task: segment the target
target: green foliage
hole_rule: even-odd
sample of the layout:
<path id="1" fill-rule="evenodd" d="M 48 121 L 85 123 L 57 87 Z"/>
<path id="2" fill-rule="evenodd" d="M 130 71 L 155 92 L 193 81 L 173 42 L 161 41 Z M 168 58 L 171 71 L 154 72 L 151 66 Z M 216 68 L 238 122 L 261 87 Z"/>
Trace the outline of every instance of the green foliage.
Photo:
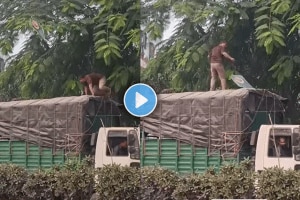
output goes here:
<path id="1" fill-rule="evenodd" d="M 137 199 L 178 200 L 190 200 L 229 199 L 249 199 L 253 198 L 268 199 L 300 199 L 299 186 L 300 175 L 299 171 L 287 170 L 276 167 L 266 169 L 259 173 L 255 173 L 251 169 L 251 163 L 248 161 L 244 161 L 239 164 L 225 164 L 218 173 L 212 169 L 208 169 L 204 174 L 188 174 L 180 176 L 175 172 L 158 167 L 147 167 L 140 169 L 121 166 L 113 164 L 95 170 L 88 160 L 81 162 L 75 160 L 67 162 L 64 166 L 57 167 L 47 170 L 28 172 L 24 169 L 15 165 L 7 164 L 0 165 L 0 199 L 14 200 L 23 199 L 29 200 L 34 199 L 53 199 L 58 200 L 69 199 L 80 200 L 91 199 L 94 188 L 98 194 L 98 199 L 128 199 L 133 200 Z"/>
<path id="2" fill-rule="evenodd" d="M 300 179 L 300 175 L 299 171 L 288 170 L 284 170 L 280 168 L 276 167 L 272 168 L 270 168 L 266 169 L 259 174 L 257 176 L 257 198 L 268 199 L 298 199 L 300 198 L 299 189 Z"/>
<path id="3" fill-rule="evenodd" d="M 35 0 L 23 1 L 15 1 L 3 0 L 0 5 L 0 10 L 3 14 L 0 18 L 0 50 L 6 55 L 12 52 L 20 35 L 26 37 L 23 47 L 20 52 L 10 57 L 7 61 L 7 69 L 0 74 L 0 90 L 2 98 L 8 100 L 15 97 L 30 98 L 47 98 L 61 96 L 79 95 L 81 87 L 78 80 L 80 76 L 92 72 L 97 72 L 102 73 L 109 77 L 120 67 L 134 68 L 137 72 L 139 69 L 139 40 L 136 40 L 140 33 L 136 31 L 139 27 L 139 14 L 140 6 L 139 1 L 133 0 L 110 2 L 85 0 L 81 1 L 75 0 L 71 0 L 39 1 Z M 114 81 L 113 90 L 117 88 L 116 92 L 120 92 L 121 97 L 123 92 L 132 82 L 140 79 L 134 74 L 121 82 L 114 80 L 115 76 L 110 79 Z M 37 31 L 32 25 L 32 20 L 36 21 L 40 27 Z"/>
<path id="4" fill-rule="evenodd" d="M 211 198 L 216 198 L 233 199 L 240 198 L 238 199 L 247 198 L 251 198 L 252 195 L 254 190 L 254 183 L 255 179 L 253 175 L 255 174 L 249 169 L 247 164 L 243 164 L 239 165 L 235 164 L 231 164 L 229 165 L 225 165 L 221 167 L 220 171 L 221 172 L 217 175 L 213 177 L 211 185 L 212 185 L 211 190 Z"/>
<path id="5" fill-rule="evenodd" d="M 289 35 L 292 34 L 295 30 L 299 30 L 300 28 L 300 14 L 296 14 L 289 19 L 291 20 L 293 25 L 289 33 Z"/>
<path id="6" fill-rule="evenodd" d="M 294 56 L 296 57 L 290 56 L 284 56 L 280 58 L 277 63 L 272 66 L 269 70 L 270 71 L 274 71 L 273 75 L 273 78 L 277 78 L 278 83 L 279 85 L 282 84 L 285 79 L 291 77 L 292 73 L 294 68 L 297 63 L 295 62 L 299 62 L 299 56 Z"/>
<path id="7" fill-rule="evenodd" d="M 96 1 L 100 5 L 100 10 L 95 17 L 96 24 L 94 37 L 95 47 L 95 54 L 96 58 L 104 60 L 104 64 L 111 67 L 109 80 L 111 86 L 115 92 L 119 92 L 121 97 L 129 85 L 131 85 L 133 81 L 138 83 L 139 79 L 139 72 L 140 64 L 139 66 L 140 24 L 140 2 L 135 0 L 125 0 L 121 1 L 114 0 L 116 1 Z"/>
<path id="8" fill-rule="evenodd" d="M 199 199 L 203 200 L 214 199 L 234 199 L 251 198 L 253 194 L 254 190 L 254 174 L 249 167 L 249 161 L 243 161 L 240 165 L 234 164 L 229 164 L 222 166 L 219 173 L 214 172 L 209 170 L 205 173 L 200 175 L 190 175 L 182 178 L 177 185 L 176 189 L 172 195 L 178 199 Z"/>
<path id="9" fill-rule="evenodd" d="M 10 164 L 4 164 L 0 165 L 0 199 L 15 200 L 23 199 L 24 197 L 22 189 L 23 185 L 26 183 L 27 177 L 27 171 L 23 168 L 22 167 Z"/>
<path id="10" fill-rule="evenodd" d="M 198 1 L 194 0 L 186 1 L 173 0 L 157 3 L 155 9 L 150 6 L 146 6 L 150 19 L 143 19 L 142 23 L 146 28 L 142 30 L 151 34 L 147 27 L 150 22 L 163 26 L 162 31 L 169 25 L 169 21 L 158 18 L 165 16 L 167 20 L 171 11 L 178 22 L 172 36 L 158 44 L 160 47 L 155 58 L 151 59 L 147 67 L 141 75 L 141 80 L 153 86 L 159 92 L 166 88 L 170 88 L 177 92 L 190 91 L 205 91 L 209 89 L 210 70 L 207 55 L 209 50 L 223 40 L 228 41 L 228 53 L 237 60 L 235 68 L 225 61 L 225 68 L 228 80 L 228 85 L 231 89 L 236 87 L 230 78 L 230 74 L 235 73 L 243 75 L 250 84 L 257 88 L 268 89 L 289 99 L 290 103 L 287 112 L 292 121 L 298 121 L 299 114 L 297 98 L 300 91 L 299 84 L 300 79 L 298 75 L 299 67 L 297 62 L 300 51 L 300 37 L 298 33 L 299 23 L 300 2 L 287 0 L 250 1 L 244 0 L 236 2 L 227 0 L 217 1 Z"/>
<path id="11" fill-rule="evenodd" d="M 93 192 L 94 184 L 94 171 L 93 166 L 88 166 L 87 164 L 77 161 L 72 161 L 70 162 L 65 164 L 62 169 L 59 170 L 55 172 L 54 180 L 56 184 L 55 192 L 56 196 L 60 196 L 64 198 L 65 199 L 84 199 L 91 196 Z"/>
<path id="12" fill-rule="evenodd" d="M 286 46 L 285 41 L 284 43 L 285 35 L 285 24 L 281 22 L 277 15 L 280 15 L 288 11 L 290 3 L 292 3 L 288 0 L 281 1 L 275 0 L 274 0 L 268 4 L 265 3 L 267 2 L 262 2 L 262 4 L 260 8 L 256 10 L 256 12 L 257 18 L 255 18 L 256 32 L 256 37 L 258 41 L 258 46 L 264 46 L 266 50 L 267 54 L 271 54 L 273 51 L 274 47 Z"/>
<path id="13" fill-rule="evenodd" d="M 33 199 L 72 199 L 77 200 L 88 199 L 92 196 L 94 188 L 94 171 L 93 166 L 88 165 L 85 161 L 81 162 L 74 160 L 76 161 L 70 161 L 66 163 L 61 167 L 55 167 L 49 170 L 42 171 L 38 171 L 30 174 L 27 181 L 23 188 L 24 192 L 28 198 Z"/>
<path id="14" fill-rule="evenodd" d="M 232 35 L 228 38 L 229 34 L 229 28 L 232 33 L 232 29 L 241 24 L 244 20 L 249 18 L 247 11 L 254 7 L 253 3 L 247 2 L 236 4 L 229 1 L 224 1 L 224 3 L 205 2 L 194 1 L 184 2 L 183 1 L 168 1 L 160 7 L 156 13 L 158 16 L 163 10 L 167 13 L 174 12 L 176 17 L 181 21 L 177 26 L 173 35 L 167 41 L 163 41 L 159 50 L 156 58 L 151 60 L 146 70 L 141 75 L 141 81 L 151 84 L 158 88 L 163 82 L 163 87 L 174 89 L 179 92 L 186 91 L 207 90 L 210 76 L 209 64 L 207 58 L 208 52 L 212 46 L 224 39 L 231 39 Z M 227 25 L 221 22 L 226 18 Z M 147 20 L 145 20 L 144 26 L 149 25 Z M 149 16 L 156 19 L 154 14 Z M 151 33 L 146 27 L 145 31 Z M 167 26 L 167 21 L 164 25 Z"/>
<path id="15" fill-rule="evenodd" d="M 140 183 L 140 178 L 139 169 L 128 167 L 122 167 L 118 165 L 112 164 L 114 165 L 108 165 L 103 167 L 99 169 L 95 172 L 96 176 L 96 184 L 95 189 L 98 195 L 100 200 L 126 200 L 130 200 L 139 199 Z"/>
<path id="16" fill-rule="evenodd" d="M 141 191 L 140 189 L 141 194 L 140 199 L 143 200 L 149 200 L 153 199 L 160 200 L 170 200 L 175 199 L 171 196 L 175 189 L 179 178 L 177 174 L 175 172 L 165 169 L 158 167 L 146 167 L 141 169 Z"/>
<path id="17" fill-rule="evenodd" d="M 23 188 L 24 192 L 30 200 L 31 199 L 54 199 L 56 195 L 55 194 L 55 183 L 54 179 L 55 173 L 54 169 L 49 171 L 38 171 L 34 173 L 29 174 L 27 181 Z M 50 187 L 48 186 L 53 185 Z"/>
<path id="18" fill-rule="evenodd" d="M 194 174 L 181 178 L 177 185 L 176 189 L 172 195 L 176 198 L 174 199 L 187 200 L 209 200 L 210 198 L 210 194 L 212 190 L 211 179 L 215 176 L 206 172 L 204 175 Z"/>

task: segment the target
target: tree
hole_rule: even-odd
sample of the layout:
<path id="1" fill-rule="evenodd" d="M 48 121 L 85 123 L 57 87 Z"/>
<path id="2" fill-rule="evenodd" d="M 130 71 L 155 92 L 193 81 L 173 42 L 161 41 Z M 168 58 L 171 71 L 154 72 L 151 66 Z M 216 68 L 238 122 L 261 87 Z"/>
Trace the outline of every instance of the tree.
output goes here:
<path id="1" fill-rule="evenodd" d="M 300 81 L 298 73 L 299 56 L 299 35 L 297 31 L 299 27 L 299 2 L 287 0 L 250 1 L 246 0 L 234 1 L 229 0 L 215 1 L 181 1 L 177 0 L 163 1 L 159 0 L 155 2 L 153 7 L 160 12 L 174 12 L 177 18 L 181 19 L 181 23 L 178 24 L 175 33 L 171 38 L 164 42 L 156 58 L 151 60 L 148 67 L 142 75 L 144 82 L 155 83 L 159 84 L 163 83 L 164 87 L 168 87 L 173 88 L 177 91 L 190 91 L 207 90 L 209 87 L 209 64 L 207 58 L 208 50 L 222 40 L 227 40 L 229 43 L 229 51 L 237 60 L 237 71 L 243 75 L 254 87 L 268 89 L 289 98 L 290 102 L 289 108 L 290 116 L 294 119 L 298 119 L 298 98 L 300 90 Z M 228 80 L 232 73 L 236 73 L 234 66 L 226 65 Z M 150 15 L 155 23 L 156 14 Z M 231 89 L 235 87 L 233 83 L 229 81 Z M 149 26 L 148 21 L 145 21 L 145 26 Z M 167 23 L 163 24 L 164 28 Z"/>
<path id="2" fill-rule="evenodd" d="M 105 74 L 108 78 L 109 84 L 118 95 L 122 96 L 126 88 L 131 84 L 139 80 L 139 25 L 139 15 L 140 5 L 138 0 L 107 1 L 103 0 L 94 1 L 88 0 L 69 0 L 39 1 L 35 0 L 23 1 L 15 1 L 3 0 L 0 4 L 0 8 L 2 15 L 0 21 L 0 49 L 4 55 L 11 53 L 19 35 L 24 35 L 28 38 L 24 43 L 24 47 L 20 52 L 9 59 L 6 71 L 0 74 L 0 90 L 7 100 L 15 97 L 32 98 L 46 98 L 58 96 L 79 95 L 81 86 L 78 82 L 79 76 L 93 71 Z"/>

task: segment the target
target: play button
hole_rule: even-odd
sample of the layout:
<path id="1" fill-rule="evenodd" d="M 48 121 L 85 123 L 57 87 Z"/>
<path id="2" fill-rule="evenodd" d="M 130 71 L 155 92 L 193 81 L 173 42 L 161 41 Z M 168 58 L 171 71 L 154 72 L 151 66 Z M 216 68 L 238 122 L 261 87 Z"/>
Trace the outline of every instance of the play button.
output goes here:
<path id="1" fill-rule="evenodd" d="M 138 117 L 143 117 L 148 115 L 152 113 L 155 108 L 157 104 L 157 97 L 155 91 L 149 86 L 145 84 L 140 83 L 134 85 L 127 89 L 124 96 L 124 104 L 127 111 L 132 115 Z"/>
<path id="2" fill-rule="evenodd" d="M 148 102 L 148 99 L 146 98 L 138 92 L 136 92 L 135 101 L 136 99 L 135 108 L 138 108 L 143 105 L 147 102 Z"/>

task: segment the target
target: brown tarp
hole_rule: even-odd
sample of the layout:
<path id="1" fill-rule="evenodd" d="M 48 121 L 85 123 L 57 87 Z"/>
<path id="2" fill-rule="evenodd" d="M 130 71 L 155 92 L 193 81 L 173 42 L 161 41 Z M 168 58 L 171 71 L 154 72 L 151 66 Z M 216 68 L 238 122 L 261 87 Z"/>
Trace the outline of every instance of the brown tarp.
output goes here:
<path id="1" fill-rule="evenodd" d="M 242 134 L 249 131 L 259 113 L 266 113 L 276 117 L 279 122 L 280 115 L 277 114 L 284 112 L 284 103 L 285 99 L 266 90 L 242 89 L 236 90 L 225 90 L 202 92 L 189 92 L 179 93 L 159 94 L 157 107 L 151 115 L 141 118 L 141 126 L 145 132 L 154 136 L 165 138 L 174 138 L 197 146 L 208 147 L 211 149 L 222 149 L 224 142 L 231 142 L 229 141 L 224 141 L 224 133 L 236 135 L 239 141 Z"/>
<path id="2" fill-rule="evenodd" d="M 61 97 L 49 99 L 42 99 L 28 100 L 4 102 L 0 102 L 0 139 L 17 140 L 25 140 L 42 146 L 67 149 L 71 150 L 80 147 L 84 135 L 88 133 L 92 125 L 89 121 L 87 117 L 92 117 L 96 115 L 120 115 L 119 110 L 113 101 L 105 100 L 101 97 L 85 96 L 72 96 L 70 97 Z M 95 124 L 100 122 L 91 122 Z"/>

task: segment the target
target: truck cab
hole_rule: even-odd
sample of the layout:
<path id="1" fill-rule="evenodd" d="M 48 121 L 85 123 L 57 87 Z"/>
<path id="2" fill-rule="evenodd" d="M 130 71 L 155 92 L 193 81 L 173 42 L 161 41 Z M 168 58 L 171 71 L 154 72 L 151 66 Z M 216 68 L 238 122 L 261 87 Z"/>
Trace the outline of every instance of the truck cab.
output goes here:
<path id="1" fill-rule="evenodd" d="M 259 171 L 264 170 L 264 168 L 274 167 L 277 166 L 286 169 L 300 170 L 300 136 L 299 125 L 262 125 L 259 130 L 256 147 L 255 164 L 255 171 Z"/>
<path id="2" fill-rule="evenodd" d="M 138 127 L 103 127 L 99 129 L 97 140 L 95 158 L 95 168 L 99 168 L 109 164 L 118 164 L 123 166 L 140 167 L 140 149 L 139 145 L 140 137 L 140 131 Z"/>

